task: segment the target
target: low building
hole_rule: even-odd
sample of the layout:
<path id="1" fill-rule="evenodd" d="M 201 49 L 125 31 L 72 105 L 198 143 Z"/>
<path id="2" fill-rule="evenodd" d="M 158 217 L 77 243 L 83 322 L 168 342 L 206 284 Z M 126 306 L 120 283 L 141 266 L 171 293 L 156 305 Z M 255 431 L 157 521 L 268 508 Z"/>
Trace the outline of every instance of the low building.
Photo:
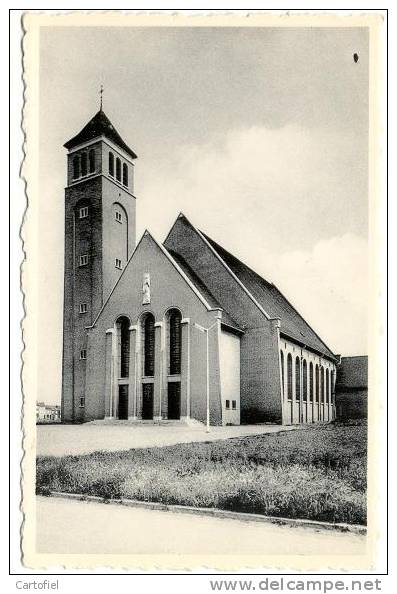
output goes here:
<path id="1" fill-rule="evenodd" d="M 368 356 L 353 356 L 351 357 L 342 357 L 338 368 L 336 384 L 336 409 L 337 419 L 341 420 L 358 419 L 367 417 L 368 392 Z"/>
<path id="2" fill-rule="evenodd" d="M 61 407 L 58 405 L 47 405 L 42 402 L 36 403 L 36 422 L 40 423 L 43 422 L 61 422 Z"/>

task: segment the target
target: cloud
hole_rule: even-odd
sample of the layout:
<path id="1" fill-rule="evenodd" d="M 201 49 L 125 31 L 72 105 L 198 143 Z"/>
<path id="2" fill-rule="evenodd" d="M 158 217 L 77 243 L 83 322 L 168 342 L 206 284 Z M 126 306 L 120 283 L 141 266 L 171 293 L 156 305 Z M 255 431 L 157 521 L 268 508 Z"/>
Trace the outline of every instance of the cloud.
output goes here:
<path id="1" fill-rule="evenodd" d="M 165 235 L 179 211 L 183 211 L 193 223 L 265 277 L 275 282 L 331 348 L 344 354 L 366 353 L 367 295 L 366 189 L 360 184 L 356 164 L 358 150 L 353 136 L 324 129 L 306 129 L 296 124 L 274 129 L 255 127 L 230 131 L 226 136 L 201 145 L 179 147 L 168 162 L 164 161 L 155 171 L 137 164 L 138 180 L 142 176 L 138 191 L 138 221 L 149 227 L 160 238 Z"/>
<path id="2" fill-rule="evenodd" d="M 200 145 L 178 147 L 173 153 L 161 162 L 153 163 L 145 162 L 137 164 L 137 189 L 140 213 L 139 220 L 152 227 L 154 232 L 163 234 L 171 221 L 181 209 L 199 225 L 222 238 L 225 225 L 227 237 L 233 234 L 232 245 L 239 251 L 239 243 L 252 235 L 270 250 L 293 249 L 310 246 L 324 237 L 330 237 L 346 232 L 365 234 L 367 222 L 367 192 L 360 166 L 360 150 L 352 134 L 336 132 L 326 129 L 309 129 L 292 124 L 281 128 L 252 127 L 230 131 L 225 137 Z"/>
<path id="3" fill-rule="evenodd" d="M 344 355 L 367 354 L 367 312 L 368 298 L 367 243 L 364 238 L 349 233 L 316 243 L 311 250 L 296 251 L 270 256 L 260 272 L 264 274 L 267 272 L 271 279 L 306 319 L 334 352 Z"/>

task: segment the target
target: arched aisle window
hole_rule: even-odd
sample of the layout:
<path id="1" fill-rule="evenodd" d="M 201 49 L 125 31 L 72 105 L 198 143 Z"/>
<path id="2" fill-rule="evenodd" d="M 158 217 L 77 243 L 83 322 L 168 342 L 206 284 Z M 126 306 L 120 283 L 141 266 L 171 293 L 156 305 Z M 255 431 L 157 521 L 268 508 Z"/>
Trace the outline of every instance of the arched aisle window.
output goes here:
<path id="1" fill-rule="evenodd" d="M 304 402 L 308 401 L 307 400 L 307 363 L 305 359 L 303 360 L 302 369 L 302 375 L 303 373 L 302 382 L 302 397 Z"/>
<path id="2" fill-rule="evenodd" d="M 326 389 L 325 400 L 328 404 L 330 400 L 329 387 L 329 371 L 327 367 L 326 372 Z"/>
<path id="3" fill-rule="evenodd" d="M 319 400 L 319 368 L 317 364 L 316 363 L 315 370 L 315 381 L 316 385 L 315 390 L 315 400 L 318 404 Z"/>
<path id="4" fill-rule="evenodd" d="M 78 155 L 76 155 L 73 159 L 73 179 L 76 179 L 80 177 L 80 159 Z"/>
<path id="5" fill-rule="evenodd" d="M 126 316 L 122 316 L 117 319 L 116 325 L 118 340 L 118 359 L 119 363 L 118 367 L 119 371 L 119 378 L 125 378 L 129 377 L 129 370 L 130 348 L 130 330 L 129 332 L 130 322 Z"/>
<path id="6" fill-rule="evenodd" d="M 284 397 L 284 377 L 285 373 L 284 368 L 284 355 L 283 351 L 280 351 L 280 355 L 281 373 L 281 388 L 282 394 Z"/>
<path id="7" fill-rule="evenodd" d="M 155 351 L 155 337 L 154 316 L 149 312 L 145 317 L 143 323 L 143 370 L 144 376 L 149 377 L 154 377 Z"/>
<path id="8" fill-rule="evenodd" d="M 293 385 L 292 382 L 292 357 L 290 353 L 289 353 L 287 357 L 287 394 L 288 400 L 292 400 Z"/>
<path id="9" fill-rule="evenodd" d="M 124 186 L 128 186 L 128 166 L 125 162 L 123 165 L 122 172 L 123 170 L 123 184 Z"/>
<path id="10" fill-rule="evenodd" d="M 182 344 L 181 323 L 182 317 L 180 311 L 176 309 L 168 311 L 168 359 L 168 371 L 169 375 L 180 375 L 181 371 L 181 354 Z"/>
<path id="11" fill-rule="evenodd" d="M 300 359 L 301 358 L 297 357 L 296 356 L 295 363 L 295 399 L 296 401 L 300 401 L 301 381 Z"/>
<path id="12" fill-rule="evenodd" d="M 112 152 L 109 152 L 109 175 L 113 177 L 114 177 L 114 156 Z"/>
<path id="13" fill-rule="evenodd" d="M 314 363 L 310 362 L 309 369 L 309 401 L 312 402 L 313 400 L 313 390 L 314 386 L 313 369 L 313 364 Z"/>
<path id="14" fill-rule="evenodd" d="M 324 403 L 324 383 L 325 385 L 324 378 L 324 368 L 325 367 L 321 366 L 320 377 L 320 403 Z"/>
<path id="15" fill-rule="evenodd" d="M 120 158 L 117 157 L 116 160 L 116 179 L 117 181 L 121 181 L 121 162 Z"/>
<path id="16" fill-rule="evenodd" d="M 94 149 L 91 149 L 89 152 L 89 173 L 91 173 L 95 172 L 95 153 Z"/>
<path id="17" fill-rule="evenodd" d="M 331 403 L 334 404 L 335 404 L 335 372 L 333 369 L 331 372 Z"/>

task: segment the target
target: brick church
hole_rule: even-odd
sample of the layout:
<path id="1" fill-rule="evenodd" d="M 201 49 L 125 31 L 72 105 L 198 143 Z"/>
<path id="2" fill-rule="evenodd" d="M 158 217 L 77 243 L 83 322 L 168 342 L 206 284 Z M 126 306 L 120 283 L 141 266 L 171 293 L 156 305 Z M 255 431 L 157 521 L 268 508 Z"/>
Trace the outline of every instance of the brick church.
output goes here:
<path id="1" fill-rule="evenodd" d="M 289 424 L 329 421 L 335 418 L 335 388 L 337 357 L 275 286 L 264 279 L 202 232 L 180 213 L 162 245 L 148 231 L 136 242 L 136 198 L 134 194 L 134 167 L 137 156 L 121 137 L 101 109 L 81 131 L 64 145 L 68 151 L 67 182 L 65 193 L 65 248 L 62 421 L 79 422 L 103 419 L 143 421 L 178 420 L 188 423 L 194 420 L 215 425 L 266 422 Z"/>

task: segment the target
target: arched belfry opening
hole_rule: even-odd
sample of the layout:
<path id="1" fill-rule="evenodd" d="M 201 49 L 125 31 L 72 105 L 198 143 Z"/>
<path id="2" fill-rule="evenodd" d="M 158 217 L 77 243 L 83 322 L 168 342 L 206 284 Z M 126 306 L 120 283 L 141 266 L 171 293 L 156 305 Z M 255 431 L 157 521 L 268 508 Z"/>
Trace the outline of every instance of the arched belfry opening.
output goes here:
<path id="1" fill-rule="evenodd" d="M 117 365 L 118 387 L 118 405 L 117 410 L 119 419 L 124 420 L 128 420 L 128 403 L 129 395 L 128 391 L 129 387 L 128 385 L 130 353 L 130 322 L 128 318 L 124 316 L 120 316 L 116 322 L 117 348 Z"/>

